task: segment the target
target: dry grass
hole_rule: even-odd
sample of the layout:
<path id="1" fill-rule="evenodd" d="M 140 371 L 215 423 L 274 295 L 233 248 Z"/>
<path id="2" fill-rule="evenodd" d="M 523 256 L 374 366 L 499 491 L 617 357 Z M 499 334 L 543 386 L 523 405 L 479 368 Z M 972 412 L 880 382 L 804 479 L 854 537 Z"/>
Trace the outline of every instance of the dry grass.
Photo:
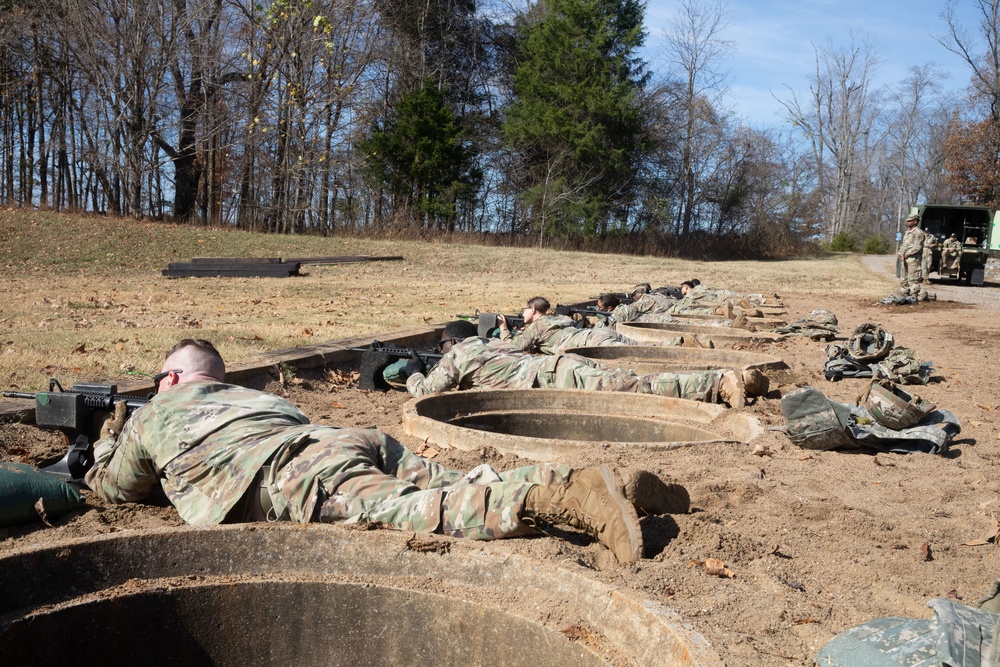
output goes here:
<path id="1" fill-rule="evenodd" d="M 555 302 L 576 302 L 606 290 L 624 290 L 641 281 L 663 286 L 696 276 L 709 285 L 750 293 L 763 291 L 870 298 L 892 291 L 893 283 L 862 270 L 856 256 L 842 255 L 776 262 L 699 262 L 631 256 L 349 238 L 287 237 L 124 220 L 24 211 L 0 211 L 0 245 L 4 252 L 0 275 L 0 324 L 6 332 L 0 340 L 0 387 L 27 390 L 43 387 L 52 375 L 64 380 L 126 381 L 129 372 L 157 372 L 163 351 L 183 336 L 211 338 L 230 362 L 244 362 L 263 352 L 383 331 L 407 325 L 445 321 L 477 309 L 516 312 L 530 296 L 543 295 Z M 169 262 L 188 261 L 195 256 L 318 256 L 355 255 L 404 255 L 404 262 L 302 267 L 306 276 L 284 279 L 164 279 L 159 273 Z"/>

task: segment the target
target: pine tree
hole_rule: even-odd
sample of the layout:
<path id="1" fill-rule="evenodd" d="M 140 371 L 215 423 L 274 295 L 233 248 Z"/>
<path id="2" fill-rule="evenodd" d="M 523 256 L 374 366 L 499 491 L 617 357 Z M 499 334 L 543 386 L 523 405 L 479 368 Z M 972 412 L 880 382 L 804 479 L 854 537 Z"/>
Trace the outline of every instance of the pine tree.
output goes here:
<path id="1" fill-rule="evenodd" d="M 508 109 L 505 125 L 506 139 L 521 160 L 522 193 L 540 235 L 601 235 L 614 228 L 612 220 L 623 222 L 635 193 L 635 176 L 648 144 L 637 97 L 646 81 L 645 64 L 635 54 L 644 41 L 643 4 L 637 0 L 547 0 L 522 17 L 516 70 L 513 76 L 514 101 Z"/>

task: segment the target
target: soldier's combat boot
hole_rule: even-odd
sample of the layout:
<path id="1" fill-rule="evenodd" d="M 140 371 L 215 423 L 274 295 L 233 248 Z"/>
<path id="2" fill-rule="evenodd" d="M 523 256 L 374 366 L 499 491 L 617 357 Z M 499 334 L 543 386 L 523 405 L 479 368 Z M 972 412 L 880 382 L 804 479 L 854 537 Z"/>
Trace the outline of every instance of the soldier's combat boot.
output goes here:
<path id="1" fill-rule="evenodd" d="M 719 390 L 719 397 L 721 401 L 727 403 L 730 407 L 738 409 L 745 407 L 746 401 L 745 385 L 742 372 L 733 370 L 725 372 L 720 381 Z"/>
<path id="2" fill-rule="evenodd" d="M 749 322 L 747 315 L 742 313 L 732 320 L 732 328 L 737 329 L 746 330 L 751 332 L 755 332 L 756 328 L 753 324 Z"/>
<path id="3" fill-rule="evenodd" d="M 769 389 L 769 378 L 758 369 L 746 369 L 742 371 L 742 377 L 744 384 L 746 396 L 761 396 L 766 395 Z"/>
<path id="4" fill-rule="evenodd" d="M 566 525 L 586 531 L 611 550 L 620 563 L 627 564 L 639 559 L 642 552 L 642 538 L 636 510 L 623 494 L 616 483 L 614 472 L 607 464 L 594 468 L 575 470 L 565 484 L 544 486 L 537 485 L 528 490 L 521 515 L 522 520 L 531 525 Z"/>
<path id="5" fill-rule="evenodd" d="M 690 509 L 690 498 L 687 489 L 679 484 L 665 482 L 652 472 L 637 469 L 615 468 L 617 487 L 640 515 L 665 514 L 686 514 Z"/>
<path id="6" fill-rule="evenodd" d="M 752 310 L 753 306 L 750 302 L 746 297 L 742 297 L 739 302 L 740 306 L 745 310 Z"/>

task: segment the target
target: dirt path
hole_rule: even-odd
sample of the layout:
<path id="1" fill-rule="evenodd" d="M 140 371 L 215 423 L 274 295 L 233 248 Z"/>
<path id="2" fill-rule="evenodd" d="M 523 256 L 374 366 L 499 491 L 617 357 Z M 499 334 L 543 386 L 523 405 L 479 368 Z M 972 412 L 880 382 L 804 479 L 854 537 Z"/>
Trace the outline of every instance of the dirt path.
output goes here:
<path id="1" fill-rule="evenodd" d="M 945 456 L 802 451 L 777 431 L 768 431 L 755 447 L 743 445 L 715 445 L 660 452 L 639 448 L 582 445 L 566 462 L 577 467 L 606 461 L 616 465 L 646 467 L 686 484 L 694 505 L 691 514 L 642 518 L 646 557 L 630 569 L 617 567 L 606 550 L 581 536 L 567 541 L 549 537 L 509 540 L 502 547 L 625 588 L 635 597 L 655 600 L 678 612 L 686 624 L 706 636 L 728 665 L 811 665 L 811 656 L 837 633 L 873 618 L 891 616 L 930 617 L 927 599 L 949 596 L 973 603 L 1000 573 L 1000 557 L 995 544 L 965 545 L 995 534 L 1000 507 L 1000 385 L 996 370 L 1000 347 L 997 289 L 939 286 L 937 302 L 901 307 L 878 306 L 861 299 L 819 299 L 783 293 L 793 319 L 821 306 L 835 311 L 845 334 L 864 321 L 877 321 L 893 333 L 898 344 L 914 348 L 923 359 L 933 361 L 939 381 L 917 389 L 921 396 L 958 415 L 964 429 Z M 319 423 L 347 426 L 377 426 L 415 448 L 421 444 L 403 436 L 400 412 L 407 395 L 359 392 L 338 373 L 307 373 L 286 388 L 271 380 L 266 389 L 286 396 Z M 173 508 L 144 505 L 107 506 L 90 496 L 88 509 L 58 521 L 53 529 L 38 525 L 0 530 L 0 555 L 76 537 L 181 524 Z M 838 402 L 851 403 L 866 386 L 863 380 L 829 383 L 821 376 L 824 344 L 797 338 L 767 346 L 764 351 L 783 357 L 790 366 L 783 384 L 748 409 L 767 426 L 782 426 L 781 395 L 810 383 Z M 27 426 L 0 427 L 0 458 L 39 461 L 60 450 L 57 441 Z M 488 450 L 467 453 L 444 451 L 435 459 L 453 468 L 468 469 L 484 461 L 504 470 L 529 462 Z M 712 577 L 693 564 L 711 556 L 726 561 L 733 578 Z M 864 266 L 884 273 L 892 258 L 863 258 Z M 441 558 L 460 558 L 461 549 Z"/>
<path id="2" fill-rule="evenodd" d="M 1000 260 L 989 260 L 986 269 L 986 281 L 984 285 L 979 287 L 969 286 L 951 281 L 931 278 L 932 285 L 927 288 L 938 295 L 938 299 L 983 306 L 993 309 L 1000 309 L 1000 282 Z M 879 274 L 892 278 L 896 277 L 896 255 L 861 255 L 860 259 L 863 266 L 874 273 Z"/>

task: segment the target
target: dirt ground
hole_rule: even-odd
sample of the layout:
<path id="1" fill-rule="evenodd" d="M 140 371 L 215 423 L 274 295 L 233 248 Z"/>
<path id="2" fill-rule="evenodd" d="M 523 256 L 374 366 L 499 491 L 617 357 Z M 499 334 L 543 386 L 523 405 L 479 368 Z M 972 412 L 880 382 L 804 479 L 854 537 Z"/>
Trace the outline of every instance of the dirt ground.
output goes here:
<path id="1" fill-rule="evenodd" d="M 501 546 L 631 590 L 634 596 L 660 601 L 708 639 L 727 665 L 809 665 L 815 651 L 840 631 L 871 619 L 886 616 L 930 617 L 926 602 L 933 597 L 952 597 L 973 604 L 999 574 L 997 544 L 966 545 L 997 534 L 1000 511 L 1000 422 L 1000 384 L 996 370 L 1000 340 L 1000 289 L 938 286 L 939 301 L 901 308 L 840 299 L 818 301 L 791 293 L 782 295 L 793 320 L 820 306 L 836 312 L 845 337 L 859 322 L 876 321 L 894 334 L 897 344 L 914 348 L 923 359 L 934 361 L 935 380 L 916 392 L 959 417 L 963 430 L 944 455 L 893 455 L 858 452 L 811 452 L 794 447 L 780 431 L 767 431 L 756 445 L 714 445 L 659 452 L 636 448 L 583 447 L 566 462 L 578 467 L 600 462 L 648 468 L 688 486 L 693 510 L 685 515 L 643 517 L 645 557 L 631 568 L 618 568 L 607 551 L 584 536 L 568 540 L 545 537 L 509 540 Z M 403 393 L 362 393 L 352 386 L 346 374 L 337 370 L 305 373 L 286 388 L 269 378 L 260 379 L 260 387 L 286 396 L 319 423 L 346 426 L 377 426 L 412 447 L 421 445 L 402 434 L 401 407 L 409 398 Z M 89 496 L 87 507 L 46 527 L 41 524 L 0 530 L 0 554 L 90 535 L 182 525 L 170 506 L 135 505 L 110 507 Z M 766 346 L 766 351 L 783 357 L 791 367 L 787 382 L 747 409 L 767 427 L 783 425 L 779 397 L 798 386 L 814 385 L 835 401 L 852 402 L 866 386 L 863 380 L 826 381 L 822 374 L 824 344 L 797 337 Z M 25 425 L 0 426 L 0 459 L 42 463 L 61 454 L 59 438 Z M 443 451 L 435 459 L 454 468 L 467 469 L 485 461 L 502 470 L 531 462 L 487 450 L 470 453 Z M 711 576 L 692 562 L 720 558 L 732 572 L 732 578 Z M 871 261 L 868 267 L 882 271 L 886 262 Z M 460 549 L 446 557 L 461 557 Z"/>

